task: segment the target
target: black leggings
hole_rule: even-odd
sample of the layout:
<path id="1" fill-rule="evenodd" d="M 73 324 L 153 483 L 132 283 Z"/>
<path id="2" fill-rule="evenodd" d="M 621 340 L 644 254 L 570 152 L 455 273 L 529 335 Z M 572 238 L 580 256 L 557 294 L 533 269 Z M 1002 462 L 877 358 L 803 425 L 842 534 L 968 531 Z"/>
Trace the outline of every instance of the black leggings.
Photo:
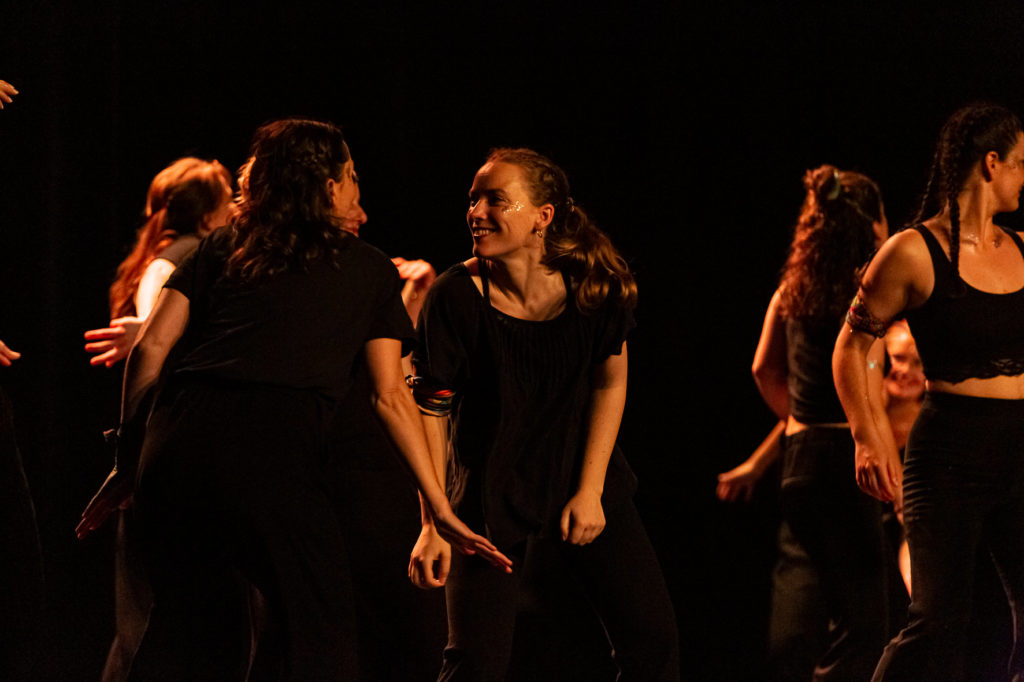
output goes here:
<path id="1" fill-rule="evenodd" d="M 593 543 L 580 547 L 567 544 L 558 539 L 529 538 L 531 543 L 557 543 L 567 565 L 578 579 L 604 625 L 624 681 L 671 681 L 679 679 L 679 653 L 676 623 L 668 591 L 654 552 L 634 506 L 630 500 L 605 507 L 607 526 Z M 493 682 L 504 680 L 509 669 L 517 611 L 528 590 L 520 570 L 508 576 L 478 558 L 454 553 L 446 590 L 449 624 L 449 639 L 439 680 L 471 680 Z M 509 551 L 518 568 L 522 566 L 527 543 L 523 542 Z"/>
<path id="2" fill-rule="evenodd" d="M 910 436 L 904 473 L 904 518 L 912 565 L 912 600 L 908 625 L 887 647 L 873 678 L 874 682 L 901 680 L 951 681 L 962 679 L 962 648 L 971 607 L 976 558 L 979 547 L 986 547 L 992 555 L 1013 613 L 1015 641 L 1009 669 L 1011 680 L 1024 681 L 1021 640 L 1024 635 L 1024 445 L 1024 400 L 999 400 L 935 393 L 928 395 Z"/>
<path id="3" fill-rule="evenodd" d="M 773 590 L 773 663 L 784 676 L 799 673 L 818 682 L 862 682 L 869 677 L 889 636 L 889 589 L 896 567 L 883 527 L 882 504 L 859 490 L 854 477 L 854 444 L 848 428 L 812 427 L 787 437 L 780 498 L 784 524 L 796 555 L 802 553 L 818 575 L 825 616 L 831 621 L 824 652 L 818 655 L 812 676 L 806 654 L 816 641 L 797 642 L 793 637 L 807 632 L 803 617 L 815 618 L 813 611 L 793 612 L 796 604 L 785 602 L 801 584 L 787 585 L 784 578 L 796 578 L 800 575 L 778 570 Z M 784 567 L 787 555 L 780 556 L 780 569 Z"/>

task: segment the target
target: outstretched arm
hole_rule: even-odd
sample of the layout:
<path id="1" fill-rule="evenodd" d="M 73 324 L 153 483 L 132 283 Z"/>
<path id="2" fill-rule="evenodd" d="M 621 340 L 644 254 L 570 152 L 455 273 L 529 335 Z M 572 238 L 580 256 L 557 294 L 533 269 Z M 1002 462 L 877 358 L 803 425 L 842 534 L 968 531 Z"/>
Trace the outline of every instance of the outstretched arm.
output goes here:
<path id="1" fill-rule="evenodd" d="M 100 489 L 86 507 L 76 531 L 77 537 L 82 538 L 100 526 L 115 509 L 125 506 L 132 494 L 146 415 L 141 407 L 155 387 L 167 356 L 184 331 L 189 317 L 189 301 L 181 292 L 166 288 L 160 295 L 155 309 L 142 328 L 138 342 L 129 354 L 125 369 L 121 413 L 120 439 L 115 466 Z"/>
<path id="2" fill-rule="evenodd" d="M 757 483 L 762 477 L 767 468 L 777 460 L 781 451 L 781 439 L 785 431 L 786 421 L 780 420 L 768 435 L 751 455 L 740 465 L 729 471 L 719 474 L 716 492 L 718 498 L 723 501 L 732 502 L 741 499 L 747 502 L 751 500 Z"/>
<path id="3" fill-rule="evenodd" d="M 418 409 L 405 382 L 400 363 L 401 342 L 397 339 L 379 338 L 366 342 L 365 355 L 373 383 L 373 403 L 385 429 L 398 449 L 415 479 L 439 534 L 465 554 L 479 554 L 497 567 L 510 572 L 512 563 L 488 539 L 473 532 L 455 516 L 440 484 L 429 453 Z"/>
<path id="4" fill-rule="evenodd" d="M 560 524 L 562 539 L 576 545 L 584 545 L 593 541 L 605 528 L 605 518 L 601 501 L 608 464 L 616 441 L 626 400 L 628 369 L 627 343 L 623 342 L 620 354 L 611 355 L 595 370 L 593 384 L 587 436 L 579 482 L 576 492 L 563 509 Z"/>

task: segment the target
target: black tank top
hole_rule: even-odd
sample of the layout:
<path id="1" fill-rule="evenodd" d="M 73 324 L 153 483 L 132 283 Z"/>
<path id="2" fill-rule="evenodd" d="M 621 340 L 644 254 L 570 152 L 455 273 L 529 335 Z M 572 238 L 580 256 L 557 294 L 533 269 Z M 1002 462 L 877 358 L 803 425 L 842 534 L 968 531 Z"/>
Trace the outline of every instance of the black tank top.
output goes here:
<path id="1" fill-rule="evenodd" d="M 841 320 L 827 322 L 798 319 L 786 321 L 786 336 L 788 383 L 788 392 L 790 400 L 790 413 L 795 419 L 805 424 L 843 423 L 847 421 L 833 382 L 831 359 L 837 336 L 841 328 Z"/>
<path id="2" fill-rule="evenodd" d="M 929 380 L 940 380 L 956 383 L 969 378 L 989 378 L 997 376 L 1013 376 L 1024 373 L 1024 288 L 1008 294 L 996 294 L 975 289 L 965 282 L 962 294 L 957 295 L 952 264 L 935 236 L 923 224 L 913 228 L 921 234 L 929 249 L 934 271 L 934 287 L 929 297 L 921 307 L 906 311 L 906 317 L 920 354 L 925 374 Z M 1024 257 L 1024 243 L 1016 233 L 1006 228 L 1000 228 L 1009 235 Z"/>

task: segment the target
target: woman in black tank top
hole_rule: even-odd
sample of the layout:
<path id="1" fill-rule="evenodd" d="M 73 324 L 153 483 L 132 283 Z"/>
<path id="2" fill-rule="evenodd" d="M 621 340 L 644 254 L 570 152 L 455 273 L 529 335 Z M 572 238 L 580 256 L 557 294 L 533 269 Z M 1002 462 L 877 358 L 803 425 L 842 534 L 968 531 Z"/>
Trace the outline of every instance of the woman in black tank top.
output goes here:
<path id="1" fill-rule="evenodd" d="M 963 673 L 962 651 L 978 549 L 988 549 L 995 561 L 1013 612 L 1015 640 L 1007 679 L 1024 680 L 1024 458 L 1021 452 L 1024 434 L 1024 246 L 1017 236 L 992 222 L 995 214 L 1017 210 L 1024 181 L 1024 130 L 1017 116 L 999 105 L 975 104 L 956 111 L 942 128 L 917 227 L 890 238 L 870 265 L 836 344 L 834 360 L 836 385 L 856 441 L 856 478 L 863 491 L 902 507 L 910 550 L 913 592 L 909 624 L 886 649 L 872 680 L 960 680 Z M 868 402 L 864 358 L 889 321 L 905 314 L 916 339 L 928 382 L 925 402 L 909 437 L 905 464 L 901 466 L 887 418 Z"/>
<path id="2" fill-rule="evenodd" d="M 887 548 L 882 522 L 883 505 L 858 491 L 853 478 L 853 443 L 831 378 L 831 352 L 847 303 L 856 291 L 859 270 L 888 231 L 878 186 L 865 176 L 826 165 L 807 172 L 803 181 L 807 192 L 779 288 L 771 301 L 754 361 L 754 377 L 767 404 L 786 425 L 781 501 L 780 556 L 773 587 L 770 662 L 774 679 L 863 680 L 869 675 L 889 635 L 888 603 L 889 580 L 895 573 L 895 559 Z M 805 584 L 820 584 L 821 595 L 808 594 Z"/>

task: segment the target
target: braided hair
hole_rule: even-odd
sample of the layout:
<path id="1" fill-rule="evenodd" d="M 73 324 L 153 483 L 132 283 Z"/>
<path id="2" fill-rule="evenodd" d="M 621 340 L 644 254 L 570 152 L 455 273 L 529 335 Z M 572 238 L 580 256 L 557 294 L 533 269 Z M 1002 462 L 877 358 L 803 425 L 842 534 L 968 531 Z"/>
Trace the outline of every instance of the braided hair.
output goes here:
<path id="1" fill-rule="evenodd" d="M 835 320 L 841 316 L 857 290 L 861 266 L 868 260 L 874 248 L 874 223 L 882 221 L 882 196 L 877 184 L 867 176 L 826 164 L 806 172 L 803 179 L 806 195 L 796 227 L 788 258 L 781 277 L 781 314 L 788 319 Z"/>
<path id="2" fill-rule="evenodd" d="M 960 227 L 960 209 L 958 197 L 973 168 L 989 151 L 994 151 L 1004 160 L 1024 130 L 1019 118 L 1007 108 L 995 104 L 982 102 L 968 105 L 954 112 L 948 119 L 940 132 L 923 198 L 914 222 L 919 223 L 928 217 L 939 213 L 945 206 L 949 207 L 951 230 L 949 245 L 957 293 L 963 293 L 964 285 L 959 273 Z"/>

